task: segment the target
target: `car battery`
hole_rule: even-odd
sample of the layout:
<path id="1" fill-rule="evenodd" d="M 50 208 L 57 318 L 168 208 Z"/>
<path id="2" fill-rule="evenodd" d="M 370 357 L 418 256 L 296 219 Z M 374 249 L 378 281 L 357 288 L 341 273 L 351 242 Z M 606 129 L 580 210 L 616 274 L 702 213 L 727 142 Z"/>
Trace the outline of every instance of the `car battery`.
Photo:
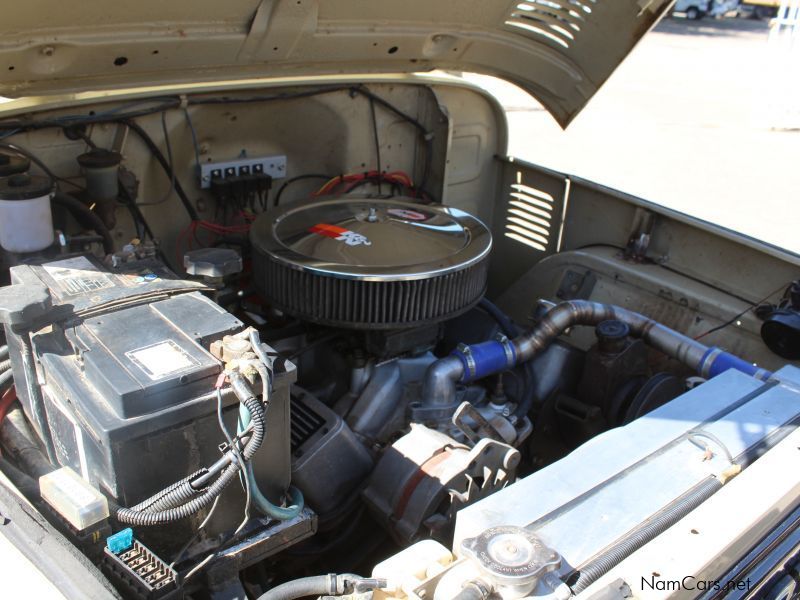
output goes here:
<path id="1" fill-rule="evenodd" d="M 224 365 L 208 351 L 212 343 L 244 329 L 243 323 L 202 294 L 203 284 L 178 278 L 157 260 L 138 261 L 113 272 L 88 255 L 37 264 L 12 267 L 12 284 L 38 283 L 49 289 L 53 305 L 45 323 L 38 323 L 25 333 L 6 327 L 16 385 L 26 413 L 43 438 L 49 437 L 56 462 L 70 468 L 122 506 L 131 506 L 219 459 L 225 437 L 218 422 L 215 386 Z M 252 461 L 258 487 L 274 502 L 279 502 L 290 482 L 289 387 L 295 377 L 294 366 L 287 362 L 274 374 L 264 442 Z M 245 495 L 238 482 L 225 489 L 213 518 L 204 529 L 211 535 L 231 529 L 243 518 Z M 159 547 L 182 543 L 206 513 L 202 511 L 190 519 L 159 529 Z M 239 404 L 232 392 L 223 395 L 223 418 L 229 433 L 235 434 Z M 36 385 L 21 385 L 29 375 L 21 365 L 25 342 L 31 345 L 36 372 Z M 155 543 L 150 532 L 143 539 Z M 185 535 L 174 530 L 183 525 Z"/>

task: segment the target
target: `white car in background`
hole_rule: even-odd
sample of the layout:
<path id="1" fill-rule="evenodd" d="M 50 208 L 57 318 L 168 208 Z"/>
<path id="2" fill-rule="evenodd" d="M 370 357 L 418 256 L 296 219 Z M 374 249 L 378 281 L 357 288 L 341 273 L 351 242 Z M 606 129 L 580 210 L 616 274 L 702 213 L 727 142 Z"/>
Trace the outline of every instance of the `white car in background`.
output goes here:
<path id="1" fill-rule="evenodd" d="M 714 4 L 714 0 L 677 0 L 672 9 L 672 13 L 682 14 L 688 19 L 693 20 L 697 20 L 701 19 L 708 14 L 712 9 Z"/>

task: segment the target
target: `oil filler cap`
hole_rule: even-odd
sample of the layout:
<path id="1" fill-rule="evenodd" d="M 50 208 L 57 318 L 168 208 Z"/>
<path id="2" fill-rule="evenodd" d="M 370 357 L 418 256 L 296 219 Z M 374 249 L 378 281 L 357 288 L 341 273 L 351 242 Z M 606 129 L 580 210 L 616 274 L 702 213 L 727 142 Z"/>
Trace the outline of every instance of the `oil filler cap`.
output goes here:
<path id="1" fill-rule="evenodd" d="M 242 271 L 243 265 L 241 256 L 235 250 L 222 248 L 203 248 L 187 252 L 184 256 L 184 265 L 186 272 L 190 275 L 212 278 L 222 278 Z"/>
<path id="2" fill-rule="evenodd" d="M 542 576 L 558 567 L 562 561 L 559 554 L 544 544 L 536 535 L 524 528 L 512 526 L 498 526 L 487 529 L 476 537 L 465 539 L 462 543 L 462 550 L 475 561 L 483 574 L 496 586 L 505 590 L 509 597 L 520 597 L 530 592 Z"/>

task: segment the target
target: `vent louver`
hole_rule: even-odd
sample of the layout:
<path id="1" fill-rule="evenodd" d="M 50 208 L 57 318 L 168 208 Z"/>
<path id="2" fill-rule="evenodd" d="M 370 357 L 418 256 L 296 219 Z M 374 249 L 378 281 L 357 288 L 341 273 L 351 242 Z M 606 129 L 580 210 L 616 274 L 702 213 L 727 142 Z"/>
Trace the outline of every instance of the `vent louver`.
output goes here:
<path id="1" fill-rule="evenodd" d="M 564 48 L 569 48 L 575 40 L 587 18 L 592 12 L 592 8 L 597 0 L 529 0 L 515 5 L 509 13 L 505 24 L 507 28 L 520 34 L 538 41 L 545 41 L 556 44 Z"/>
<path id="2" fill-rule="evenodd" d="M 299 401 L 292 395 L 290 400 L 291 412 L 290 443 L 292 452 L 296 452 L 300 448 L 316 433 L 325 425 L 325 419 L 319 415 L 303 403 Z"/>
<path id="3" fill-rule="evenodd" d="M 513 183 L 511 188 L 506 217 L 505 230 L 504 235 L 539 251 L 546 251 L 551 239 L 554 204 L 554 200 L 551 195 L 543 191 L 521 183 Z"/>

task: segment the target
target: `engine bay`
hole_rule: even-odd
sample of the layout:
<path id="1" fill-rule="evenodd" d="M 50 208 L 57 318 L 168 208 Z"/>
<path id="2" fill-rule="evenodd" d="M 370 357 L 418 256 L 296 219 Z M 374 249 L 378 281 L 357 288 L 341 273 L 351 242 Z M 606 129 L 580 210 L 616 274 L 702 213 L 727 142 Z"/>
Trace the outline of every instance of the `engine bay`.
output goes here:
<path id="1" fill-rule="evenodd" d="M 632 461 L 647 443 L 676 453 L 709 452 L 710 471 L 678 481 L 634 515 L 645 520 L 690 489 L 702 501 L 787 434 L 797 418 L 795 372 L 783 362 L 796 360 L 800 288 L 787 264 L 768 273 L 781 286 L 760 304 L 761 334 L 727 329 L 728 306 L 744 303 L 740 295 L 674 269 L 651 281 L 663 264 L 651 257 L 661 240 L 644 208 L 623 227 L 624 246 L 566 244 L 567 202 L 525 182 L 516 164 L 508 197 L 495 191 L 502 176 L 494 157 L 504 146 L 493 103 L 468 87 L 377 83 L 259 90 L 185 91 L 23 113 L 0 119 L 0 233 L 5 287 L 0 288 L 0 316 L 6 332 L 0 364 L 0 471 L 111 585 L 110 593 L 135 598 L 193 597 L 513 598 L 578 593 L 604 574 L 595 554 L 617 538 L 598 535 L 595 549 L 566 545 L 546 515 L 559 508 L 536 495 L 564 501 L 590 491 L 560 482 L 553 467 L 594 477 L 634 467 L 592 458 L 614 446 Z M 724 431 L 705 431 L 706 424 L 754 407 L 770 389 L 775 421 L 740 444 Z M 694 424 L 669 434 L 652 419 L 681 419 Z M 291 583 L 317 577 L 309 587 Z"/>

